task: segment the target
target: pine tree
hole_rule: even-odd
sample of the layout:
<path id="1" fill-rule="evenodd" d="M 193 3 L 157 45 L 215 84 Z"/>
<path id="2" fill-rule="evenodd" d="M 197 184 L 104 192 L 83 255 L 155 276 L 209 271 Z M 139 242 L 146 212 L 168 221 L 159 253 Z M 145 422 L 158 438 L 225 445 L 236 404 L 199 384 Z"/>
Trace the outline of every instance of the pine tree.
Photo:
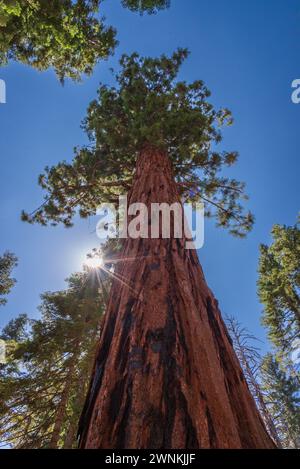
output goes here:
<path id="1" fill-rule="evenodd" d="M 5 252 L 0 258 L 0 305 L 4 305 L 7 301 L 5 295 L 9 294 L 10 290 L 14 285 L 16 281 L 11 276 L 13 268 L 17 265 L 17 259 L 14 254 L 9 252 Z"/>
<path id="2" fill-rule="evenodd" d="M 40 320 L 29 320 L 26 315 L 21 315 L 9 323 L 2 332 L 1 337 L 6 342 L 8 350 L 8 362 L 1 365 L 0 380 L 1 397 L 0 422 L 1 426 L 0 437 L 2 444 L 9 445 L 15 448 L 71 448 L 76 446 L 76 436 L 79 417 L 82 409 L 91 371 L 91 366 L 100 329 L 104 305 L 102 295 L 97 278 L 93 272 L 87 272 L 74 275 L 68 280 L 68 290 L 43 294 L 40 310 L 42 315 Z"/>
<path id="3" fill-rule="evenodd" d="M 80 424 L 81 448 L 270 448 L 275 446 L 266 431 L 249 390 L 215 299 L 207 286 L 195 250 L 185 250 L 186 237 L 164 239 L 161 235 L 157 239 L 129 238 L 124 241 L 115 272 L 89 389 Z M 42 206 L 30 215 L 23 214 L 23 219 L 32 222 L 71 225 L 77 207 L 82 218 L 92 215 L 101 202 L 114 202 L 123 191 L 128 191 L 128 203 L 143 202 L 149 209 L 152 202 L 171 204 L 182 200 L 207 202 L 206 215 L 215 217 L 217 225 L 228 229 L 233 235 L 242 236 L 252 227 L 253 217 L 243 211 L 240 200 L 244 198 L 244 184 L 219 174 L 224 166 L 231 166 L 237 159 L 236 152 L 218 152 L 215 145 L 221 141 L 220 125 L 232 122 L 229 110 L 216 111 L 207 100 L 209 92 L 200 80 L 190 84 L 176 80 L 180 66 L 188 54 L 186 50 L 178 50 L 171 58 L 164 56 L 158 59 L 141 58 L 136 54 L 121 57 L 121 71 L 116 74 L 117 87 L 100 86 L 97 100 L 90 104 L 85 126 L 91 140 L 91 146 L 78 149 L 72 163 L 63 162 L 46 170 L 39 182 L 48 193 Z"/>
<path id="4" fill-rule="evenodd" d="M 299 386 L 299 376 L 294 375 L 285 369 L 282 369 L 282 365 L 275 356 L 271 354 L 267 354 L 263 361 L 262 370 L 262 388 L 265 394 L 265 400 L 269 410 L 276 424 L 277 429 L 279 429 L 281 440 L 286 448 L 300 448 L 300 409 Z"/>
<path id="5" fill-rule="evenodd" d="M 233 341 L 234 348 L 241 364 L 246 379 L 250 390 L 253 396 L 270 435 L 276 443 L 277 447 L 281 448 L 281 442 L 271 414 L 265 401 L 265 397 L 260 382 L 260 370 L 262 362 L 262 358 L 259 349 L 255 343 L 258 339 L 239 323 L 237 319 L 232 316 L 226 316 L 226 324 L 230 335 Z"/>
<path id="6" fill-rule="evenodd" d="M 99 60 L 107 58 L 113 51 L 117 43 L 115 29 L 105 25 L 103 18 L 99 17 L 99 11 L 102 0 L 0 0 L 0 66 L 11 60 L 15 60 L 40 70 L 54 69 L 59 79 L 63 81 L 66 76 L 78 80 L 82 73 L 91 74 L 94 67 Z M 159 9 L 167 7 L 169 2 L 165 0 L 122 0 L 123 6 L 134 11 L 154 13 Z"/>
<path id="7" fill-rule="evenodd" d="M 259 270 L 258 291 L 260 300 L 264 307 L 262 321 L 269 331 L 269 337 L 276 347 L 280 348 L 283 353 L 286 350 L 290 350 L 294 342 L 300 338 L 300 298 L 299 294 L 300 284 L 300 237 L 299 222 L 295 226 L 289 227 L 282 225 L 275 225 L 272 230 L 273 243 L 269 246 L 265 245 L 261 245 L 261 252 L 259 264 Z"/>

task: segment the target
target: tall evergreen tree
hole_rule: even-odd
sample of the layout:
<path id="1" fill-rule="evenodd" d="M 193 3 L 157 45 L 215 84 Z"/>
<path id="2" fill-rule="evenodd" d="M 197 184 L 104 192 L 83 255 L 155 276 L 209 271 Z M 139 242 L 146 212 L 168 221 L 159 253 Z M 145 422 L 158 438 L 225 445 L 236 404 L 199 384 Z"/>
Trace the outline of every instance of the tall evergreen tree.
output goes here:
<path id="1" fill-rule="evenodd" d="M 40 310 L 42 315 L 40 320 L 29 320 L 25 314 L 10 322 L 2 331 L 1 338 L 6 341 L 8 350 L 7 363 L 1 365 L 0 378 L 1 401 L 0 414 L 0 439 L 3 444 L 18 448 L 71 448 L 75 446 L 78 422 L 88 385 L 92 362 L 99 333 L 104 306 L 102 289 L 94 270 L 79 274 L 75 274 L 68 280 L 68 290 L 43 294 Z"/>
<path id="2" fill-rule="evenodd" d="M 16 281 L 11 276 L 13 268 L 17 265 L 17 259 L 14 254 L 9 252 L 5 252 L 0 258 L 0 305 L 4 305 L 7 301 L 5 297 L 10 291 L 14 285 Z"/>
<path id="3" fill-rule="evenodd" d="M 265 394 L 265 401 L 280 433 L 281 439 L 285 447 L 290 448 L 300 448 L 300 409 L 299 386 L 299 376 L 296 376 L 286 370 L 282 369 L 281 365 L 277 358 L 271 354 L 267 354 L 263 361 L 262 368 L 262 388 Z"/>
<path id="4" fill-rule="evenodd" d="M 290 350 L 292 345 L 295 340 L 300 339 L 300 237 L 299 222 L 294 226 L 290 227 L 282 225 L 275 225 L 272 230 L 272 236 L 273 240 L 271 246 L 261 245 L 261 251 L 259 265 L 259 270 L 258 291 L 260 300 L 264 307 L 262 319 L 263 323 L 267 328 L 269 332 L 269 336 L 272 342 L 283 351 Z"/>
<path id="5" fill-rule="evenodd" d="M 116 45 L 116 31 L 111 27 L 105 26 L 104 19 L 99 16 L 99 10 L 103 0 L 0 0 L 0 66 L 11 60 L 15 60 L 42 70 L 53 68 L 61 81 L 67 77 L 79 80 L 81 73 L 90 74 L 98 61 L 107 58 L 113 51 Z M 122 0 L 123 6 L 134 11 L 153 13 L 169 5 L 167 0 Z"/>
<path id="6" fill-rule="evenodd" d="M 254 403 L 214 297 L 207 286 L 195 250 L 185 250 L 186 237 L 165 239 L 161 233 L 158 239 L 125 239 L 115 272 L 88 395 L 80 424 L 81 448 L 272 448 L 274 444 L 268 435 Z M 135 54 L 121 58 L 121 71 L 116 75 L 117 87 L 100 86 L 97 100 L 91 103 L 85 124 L 92 146 L 78 149 L 72 163 L 61 162 L 40 177 L 40 184 L 48 191 L 43 205 L 31 215 L 22 214 L 25 220 L 42 224 L 63 222 L 69 227 L 78 207 L 82 218 L 94 214 L 100 202 L 114 202 L 120 193 L 128 192 L 128 203 L 143 202 L 149 210 L 151 203 L 180 203 L 181 197 L 188 201 L 206 201 L 206 214 L 215 217 L 218 226 L 228 228 L 233 235 L 243 236 L 252 227 L 253 217 L 243 211 L 240 200 L 244 198 L 244 184 L 219 174 L 223 167 L 232 165 L 237 159 L 237 152 L 218 152 L 215 145 L 221 141 L 220 125 L 232 122 L 228 110 L 216 111 L 207 100 L 209 92 L 200 80 L 190 84 L 176 80 L 180 66 L 187 55 L 187 50 L 178 50 L 171 58 L 164 56 L 158 59 L 142 58 Z"/>

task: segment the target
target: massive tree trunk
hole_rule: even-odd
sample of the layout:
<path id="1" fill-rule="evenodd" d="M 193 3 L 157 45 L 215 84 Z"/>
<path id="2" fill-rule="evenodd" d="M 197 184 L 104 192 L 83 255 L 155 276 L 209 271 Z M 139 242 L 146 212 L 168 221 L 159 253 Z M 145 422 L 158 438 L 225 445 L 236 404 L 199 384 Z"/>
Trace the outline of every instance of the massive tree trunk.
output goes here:
<path id="1" fill-rule="evenodd" d="M 125 239 L 116 274 L 122 281 L 113 281 L 89 391 L 79 427 L 81 448 L 179 449 L 216 448 L 275 448 L 274 442 L 269 437 L 250 393 L 218 308 L 218 304 L 207 285 L 195 250 L 186 250 L 184 236 L 180 239 Z M 180 202 L 169 159 L 165 153 L 149 148 L 143 151 L 138 160 L 133 186 L 128 199 L 129 203 L 142 202 L 149 207 L 152 202 Z"/>

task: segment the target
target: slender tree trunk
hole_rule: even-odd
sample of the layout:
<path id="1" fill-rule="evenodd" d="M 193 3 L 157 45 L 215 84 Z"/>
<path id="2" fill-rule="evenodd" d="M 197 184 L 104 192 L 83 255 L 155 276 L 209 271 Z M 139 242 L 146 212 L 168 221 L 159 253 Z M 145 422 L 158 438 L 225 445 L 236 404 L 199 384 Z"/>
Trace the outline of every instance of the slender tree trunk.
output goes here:
<path id="1" fill-rule="evenodd" d="M 67 375 L 65 383 L 57 409 L 55 416 L 55 420 L 50 442 L 48 447 L 51 449 L 57 449 L 60 436 L 62 428 L 66 414 L 66 409 L 70 393 L 71 388 L 73 384 L 74 374 L 77 358 L 78 360 L 79 340 L 75 345 L 74 352 L 70 361 Z"/>
<path id="2" fill-rule="evenodd" d="M 275 442 L 278 448 L 282 448 L 282 444 L 272 417 L 265 403 L 260 387 L 257 385 L 258 389 L 256 391 L 257 399 L 259 408 L 266 425 L 268 429 L 269 433 Z"/>
<path id="3" fill-rule="evenodd" d="M 247 357 L 245 353 L 245 343 L 240 339 L 244 337 L 240 334 L 239 326 L 235 326 L 235 320 L 229 317 L 227 320 L 227 324 L 229 332 L 233 340 L 233 344 L 243 370 L 251 392 L 257 404 L 259 410 L 268 430 L 270 435 L 273 439 L 278 448 L 282 447 L 281 441 L 278 434 L 277 430 L 272 417 L 270 413 L 264 400 L 263 394 L 259 384 L 256 378 L 253 368 L 258 365 L 258 358 L 256 365 L 251 366 Z"/>
<path id="4" fill-rule="evenodd" d="M 95 356 L 95 348 L 98 340 L 102 322 L 103 322 L 103 317 L 101 317 L 90 341 L 91 345 L 90 344 L 91 349 L 89 350 L 88 354 L 84 359 L 84 363 L 78 361 L 78 367 L 81 371 L 76 383 L 72 383 L 73 386 L 77 386 L 78 391 L 77 391 L 73 408 L 74 408 L 74 415 L 71 416 L 69 426 L 65 437 L 63 449 L 71 449 L 75 446 L 78 428 L 78 422 L 81 410 L 83 406 L 87 390 L 89 383 L 89 378 L 92 371 L 92 367 L 91 356 Z M 87 346 L 86 342 L 84 345 Z"/>
<path id="5" fill-rule="evenodd" d="M 275 425 L 272 416 L 271 416 L 263 397 L 263 394 L 259 385 L 250 367 L 242 349 L 241 349 L 240 353 L 242 354 L 241 364 L 244 365 L 245 372 L 248 376 L 251 386 L 253 389 L 254 398 L 256 398 L 257 404 L 270 435 L 272 437 L 278 448 L 282 448 L 281 440 L 280 439 Z"/>
<path id="6" fill-rule="evenodd" d="M 74 405 L 74 411 L 75 415 L 72 415 L 68 429 L 65 436 L 64 445 L 64 449 L 70 449 L 74 447 L 76 441 L 76 437 L 78 426 L 78 419 L 79 413 L 75 411 L 80 408 L 81 410 L 83 405 L 88 383 L 87 381 L 88 375 L 85 370 L 80 376 L 76 383 L 78 391 L 77 391 L 75 400 Z"/>
<path id="7" fill-rule="evenodd" d="M 89 391 L 79 427 L 81 448 L 152 448 L 196 449 L 201 448 L 275 448 L 274 444 L 267 433 L 249 390 L 218 308 L 218 304 L 206 284 L 196 251 L 185 249 L 185 239 L 126 239 L 116 274 L 122 281 L 113 281 Z M 165 153 L 147 148 L 141 154 L 137 163 L 137 169 L 132 189 L 129 195 L 129 203 L 142 202 L 149 207 L 152 202 L 169 203 L 180 202 L 169 159 Z"/>
<path id="8" fill-rule="evenodd" d="M 72 415 L 70 419 L 69 425 L 65 436 L 63 448 L 66 449 L 71 449 L 75 446 L 78 423 L 78 412 L 76 415 Z M 82 408 L 83 399 L 84 399 L 85 388 L 84 377 L 81 378 L 78 383 L 78 389 L 74 405 L 74 413 L 78 408 Z"/>

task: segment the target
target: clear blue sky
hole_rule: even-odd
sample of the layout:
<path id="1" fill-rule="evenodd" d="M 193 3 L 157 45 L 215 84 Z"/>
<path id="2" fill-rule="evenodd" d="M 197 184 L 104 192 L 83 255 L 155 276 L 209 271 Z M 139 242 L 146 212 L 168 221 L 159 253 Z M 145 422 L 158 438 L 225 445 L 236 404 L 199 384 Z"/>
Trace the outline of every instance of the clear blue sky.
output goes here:
<path id="1" fill-rule="evenodd" d="M 40 73 L 22 65 L 12 64 L 0 70 L 0 77 L 7 82 L 7 104 L 0 106 L 0 153 L 1 159 L 0 182 L 0 253 L 9 248 L 19 257 L 19 265 L 15 272 L 18 282 L 9 298 L 8 305 L 0 309 L 0 326 L 23 311 L 34 317 L 38 317 L 39 294 L 47 290 L 56 290 L 64 287 L 64 279 L 80 268 L 85 253 L 99 243 L 93 231 L 94 221 L 78 221 L 73 229 L 45 228 L 25 224 L 20 221 L 20 213 L 23 208 L 30 212 L 41 203 L 42 194 L 37 185 L 37 177 L 46 165 L 52 165 L 64 159 L 71 160 L 73 147 L 87 141 L 80 126 L 88 104 L 95 96 L 99 82 L 111 83 L 110 66 L 116 66 L 121 53 L 135 51 L 147 55 L 170 53 L 178 46 L 188 47 L 192 53 L 182 69 L 181 78 L 188 80 L 203 79 L 212 92 L 211 102 L 218 107 L 227 106 L 233 113 L 236 122 L 224 135 L 224 148 L 240 152 L 240 160 L 231 172 L 232 176 L 245 181 L 250 198 L 249 205 L 256 217 L 255 230 L 244 240 L 232 239 L 228 233 L 206 223 L 205 245 L 199 254 L 208 282 L 219 301 L 223 312 L 235 315 L 261 339 L 265 336 L 259 320 L 261 308 L 256 295 L 258 248 L 260 243 L 269 243 L 271 226 L 275 223 L 294 224 L 299 207 L 299 136 L 300 106 L 291 102 L 291 82 L 300 76 L 299 60 L 300 30 L 300 2 L 296 0 L 171 0 L 171 9 L 151 17 L 143 17 L 121 9 L 119 0 L 106 0 L 102 8 L 108 23 L 117 26 L 120 44 L 114 57 L 96 67 L 93 75 L 79 84 L 68 83 L 62 88 L 52 71 Z"/>

